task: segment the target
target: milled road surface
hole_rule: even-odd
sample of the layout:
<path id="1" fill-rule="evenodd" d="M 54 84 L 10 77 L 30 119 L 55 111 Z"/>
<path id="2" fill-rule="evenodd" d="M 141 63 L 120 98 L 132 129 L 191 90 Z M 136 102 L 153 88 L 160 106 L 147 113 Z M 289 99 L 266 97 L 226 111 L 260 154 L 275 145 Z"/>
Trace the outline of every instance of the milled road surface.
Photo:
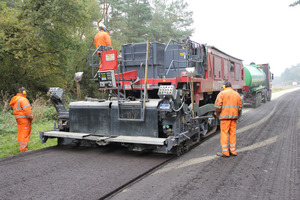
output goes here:
<path id="1" fill-rule="evenodd" d="M 108 199 L 126 199 L 130 200 L 151 199 L 177 200 L 188 199 L 299 199 L 300 193 L 300 150 L 299 146 L 300 140 L 300 107 L 300 94 L 299 90 L 287 94 L 255 109 L 249 108 L 238 125 L 237 140 L 238 156 L 227 158 L 216 157 L 216 152 L 221 150 L 218 133 L 187 153 L 147 176 L 142 178 Z M 33 151 L 9 158 L 0 159 L 0 199 L 99 199 L 163 162 L 168 161 L 169 156 L 157 154 L 144 154 L 129 152 L 123 149 L 111 147 L 91 148 L 53 147 L 37 151 Z"/>
<path id="2" fill-rule="evenodd" d="M 243 121 L 238 124 L 237 141 L 238 156 L 227 158 L 218 157 L 214 154 L 221 149 L 219 142 L 219 134 L 211 138 L 181 157 L 127 188 L 109 199 L 115 200 L 123 199 L 132 200 L 138 200 L 142 199 L 153 200 L 163 199 L 166 200 L 212 200 L 232 199 L 237 200 L 246 199 L 266 199 L 277 200 L 289 199 L 296 200 L 300 199 L 300 105 L 300 92 L 297 90 L 276 99 L 246 113 L 243 117 Z"/>

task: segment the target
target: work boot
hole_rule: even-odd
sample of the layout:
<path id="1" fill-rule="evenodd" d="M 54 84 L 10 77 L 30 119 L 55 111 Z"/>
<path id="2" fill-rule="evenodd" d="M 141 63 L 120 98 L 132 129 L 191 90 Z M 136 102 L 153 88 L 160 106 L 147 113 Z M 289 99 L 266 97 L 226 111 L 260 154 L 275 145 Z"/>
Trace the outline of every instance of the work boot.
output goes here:
<path id="1" fill-rule="evenodd" d="M 235 154 L 231 152 L 230 151 L 230 155 L 233 156 L 237 156 L 237 154 Z"/>
<path id="2" fill-rule="evenodd" d="M 218 151 L 216 155 L 222 157 L 230 157 L 228 156 L 227 156 L 220 152 L 219 153 Z"/>

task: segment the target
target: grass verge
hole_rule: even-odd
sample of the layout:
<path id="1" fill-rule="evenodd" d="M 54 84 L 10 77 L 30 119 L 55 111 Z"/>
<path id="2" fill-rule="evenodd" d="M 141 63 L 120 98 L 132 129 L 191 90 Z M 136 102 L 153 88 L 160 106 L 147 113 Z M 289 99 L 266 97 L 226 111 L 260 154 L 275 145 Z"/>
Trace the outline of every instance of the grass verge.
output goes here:
<path id="1" fill-rule="evenodd" d="M 272 93 L 274 93 L 286 90 L 292 89 L 298 87 L 296 86 L 273 86 L 272 89 Z"/>
<path id="2" fill-rule="evenodd" d="M 8 132 L 3 131 L 0 136 L 0 158 L 2 158 L 15 155 L 20 154 L 18 142 L 17 137 L 18 129 L 16 123 L 15 124 L 15 125 L 11 127 L 10 128 Z M 57 139 L 52 139 L 47 141 L 46 143 L 42 144 L 40 139 L 39 136 L 39 132 L 42 131 L 51 130 L 53 129 L 54 119 L 53 121 L 43 122 L 41 122 L 37 124 L 34 123 L 32 127 L 31 137 L 29 142 L 28 149 L 30 150 L 34 150 L 41 149 L 46 147 L 55 146 L 57 143 Z"/>
<path id="3" fill-rule="evenodd" d="M 18 142 L 17 138 L 18 130 L 17 123 L 14 116 L 9 102 L 11 98 L 5 93 L 2 90 L 0 93 L 0 158 L 2 158 L 15 155 L 20 154 Z M 47 101 L 37 97 L 31 104 L 34 118 L 32 126 L 31 136 L 28 147 L 29 150 L 35 150 L 47 147 L 57 145 L 57 139 L 53 139 L 49 140 L 44 144 L 42 144 L 38 134 L 42 131 L 52 130 L 54 125 L 55 120 L 57 116 L 54 106 L 49 106 Z"/>

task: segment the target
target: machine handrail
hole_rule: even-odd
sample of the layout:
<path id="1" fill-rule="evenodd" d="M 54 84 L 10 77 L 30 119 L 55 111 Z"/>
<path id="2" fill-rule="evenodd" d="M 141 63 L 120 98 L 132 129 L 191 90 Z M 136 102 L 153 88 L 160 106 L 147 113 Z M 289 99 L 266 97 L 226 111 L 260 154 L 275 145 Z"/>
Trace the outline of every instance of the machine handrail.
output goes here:
<path id="1" fill-rule="evenodd" d="M 92 68 L 92 77 L 95 77 L 97 72 L 94 74 L 94 68 L 95 66 L 99 66 L 99 63 L 94 63 L 94 59 L 95 53 L 96 55 L 98 51 L 107 51 L 112 49 L 111 47 L 102 45 L 99 45 L 94 51 L 91 56 L 91 63 L 89 63 L 89 66 L 93 67 Z M 90 50 L 92 50 L 91 48 Z M 89 62 L 89 59 L 88 60 Z"/>
<path id="2" fill-rule="evenodd" d="M 188 40 L 185 42 L 181 42 L 171 39 L 168 43 L 165 48 L 165 52 L 166 52 L 172 42 L 174 43 L 181 44 L 186 44 L 185 52 L 186 55 L 185 60 L 187 61 L 173 60 L 172 60 L 168 68 L 167 69 L 166 74 L 167 76 L 169 72 L 173 65 L 174 70 L 180 69 L 182 67 L 177 67 L 173 64 L 176 62 L 177 63 L 187 63 L 187 66 L 185 67 L 188 67 L 190 62 L 200 63 L 204 61 L 203 60 L 199 55 L 201 54 L 197 54 L 197 58 L 199 58 L 200 59 L 195 59 L 191 56 L 187 56 L 189 55 L 190 45 L 188 44 L 194 44 L 196 45 L 195 49 L 197 49 L 200 53 L 201 48 L 201 44 L 193 41 L 192 40 Z"/>
<path id="3" fill-rule="evenodd" d="M 165 50 L 165 53 L 168 48 L 171 42 L 174 42 L 180 44 L 186 44 L 184 42 L 180 42 L 173 39 L 170 39 L 167 45 L 166 46 L 164 52 Z"/>

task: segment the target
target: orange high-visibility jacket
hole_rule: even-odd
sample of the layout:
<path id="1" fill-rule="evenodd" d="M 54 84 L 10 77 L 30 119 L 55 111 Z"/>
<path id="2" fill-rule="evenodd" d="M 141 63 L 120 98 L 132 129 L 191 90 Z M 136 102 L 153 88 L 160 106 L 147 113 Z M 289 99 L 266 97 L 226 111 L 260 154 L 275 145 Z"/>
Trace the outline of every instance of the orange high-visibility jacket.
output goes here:
<path id="1" fill-rule="evenodd" d="M 102 30 L 100 31 L 99 31 L 96 35 L 94 39 L 95 46 L 97 49 L 99 45 L 110 46 L 112 46 L 110 38 L 109 33 L 106 32 Z"/>
<path id="2" fill-rule="evenodd" d="M 29 102 L 25 95 L 19 93 L 11 99 L 10 104 L 11 105 L 12 105 L 14 115 L 15 115 L 16 120 L 21 119 L 28 118 L 26 119 L 32 120 L 33 118 L 32 114 L 32 110 Z"/>
<path id="3" fill-rule="evenodd" d="M 240 112 L 242 109 L 242 100 L 239 94 L 230 87 L 226 88 L 225 89 L 225 90 L 219 93 L 215 102 L 215 111 L 220 114 L 219 117 L 220 120 L 225 119 L 238 119 L 239 117 Z"/>

